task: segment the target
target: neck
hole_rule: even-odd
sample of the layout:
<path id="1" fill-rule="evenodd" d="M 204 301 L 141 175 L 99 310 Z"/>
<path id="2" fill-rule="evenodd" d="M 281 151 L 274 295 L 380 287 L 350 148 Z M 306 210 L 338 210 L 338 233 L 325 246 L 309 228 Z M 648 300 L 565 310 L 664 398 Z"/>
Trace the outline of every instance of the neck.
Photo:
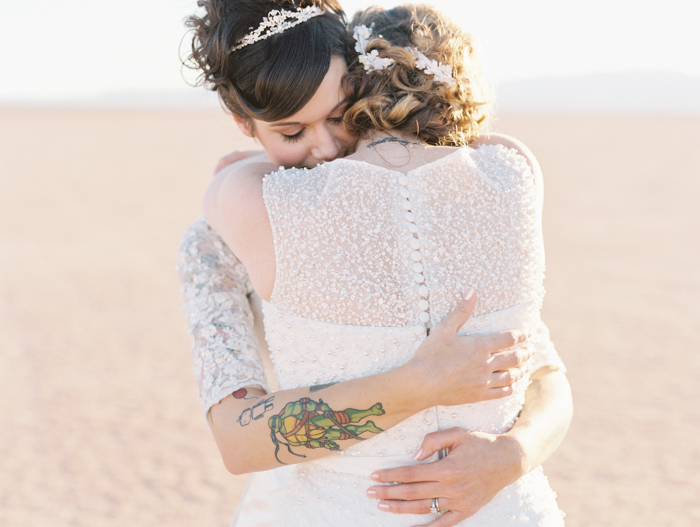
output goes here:
<path id="1" fill-rule="evenodd" d="M 390 133 L 386 132 L 376 132 L 371 134 L 370 134 L 358 141 L 356 151 L 359 151 L 364 148 L 389 147 L 399 145 L 406 147 L 408 146 L 421 144 L 421 142 L 413 136 L 399 132 L 394 132 Z"/>

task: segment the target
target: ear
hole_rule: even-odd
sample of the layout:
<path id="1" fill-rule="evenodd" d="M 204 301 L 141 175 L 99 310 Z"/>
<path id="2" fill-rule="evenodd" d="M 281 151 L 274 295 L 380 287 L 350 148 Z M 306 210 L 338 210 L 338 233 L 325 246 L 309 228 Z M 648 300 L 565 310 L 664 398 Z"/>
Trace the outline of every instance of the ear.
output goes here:
<path id="1" fill-rule="evenodd" d="M 253 131 L 252 120 L 248 118 L 243 118 L 234 114 L 233 118 L 239 128 L 243 134 L 249 137 L 253 138 L 255 137 Z"/>

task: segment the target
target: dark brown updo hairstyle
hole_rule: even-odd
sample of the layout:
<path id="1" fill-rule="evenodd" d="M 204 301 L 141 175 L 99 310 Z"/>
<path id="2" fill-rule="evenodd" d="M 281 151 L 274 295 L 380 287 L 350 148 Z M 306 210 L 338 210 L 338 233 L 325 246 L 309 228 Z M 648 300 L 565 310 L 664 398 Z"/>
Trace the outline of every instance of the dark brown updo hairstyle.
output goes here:
<path id="1" fill-rule="evenodd" d="M 355 14 L 349 28 L 351 34 L 355 26 L 362 25 L 372 29 L 367 51 L 377 50 L 379 57 L 393 59 L 396 63 L 378 71 L 366 71 L 357 57 L 349 63 L 349 71 L 344 80 L 349 105 L 345 115 L 345 124 L 349 131 L 359 136 L 371 131 L 398 131 L 409 134 L 424 142 L 433 145 L 462 146 L 474 139 L 487 118 L 488 110 L 484 85 L 475 51 L 475 40 L 434 7 L 423 5 L 404 5 L 388 10 L 375 6 Z M 413 47 L 430 59 L 451 66 L 455 83 L 437 82 L 430 73 L 415 68 L 415 60 L 407 47 Z"/>
<path id="2" fill-rule="evenodd" d="M 311 99 L 327 73 L 332 56 L 339 56 L 348 60 L 352 45 L 348 40 L 344 14 L 337 0 L 198 0 L 197 5 L 203 11 L 189 17 L 185 23 L 193 32 L 191 51 L 185 64 L 201 71 L 197 82 L 217 92 L 226 109 L 240 118 L 275 121 L 286 118 L 296 113 Z M 273 10 L 292 10 L 313 5 L 325 11 L 323 15 L 314 17 L 280 33 L 233 51 L 239 41 L 259 26 L 263 19 Z"/>

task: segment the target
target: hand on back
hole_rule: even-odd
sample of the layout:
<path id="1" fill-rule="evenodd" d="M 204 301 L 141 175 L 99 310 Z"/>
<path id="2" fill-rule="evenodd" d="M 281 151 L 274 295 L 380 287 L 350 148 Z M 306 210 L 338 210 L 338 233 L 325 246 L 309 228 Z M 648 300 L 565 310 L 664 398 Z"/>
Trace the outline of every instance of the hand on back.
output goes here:
<path id="1" fill-rule="evenodd" d="M 261 150 L 244 150 L 246 151 L 236 150 L 220 158 L 214 170 L 214 176 L 223 169 L 238 162 L 261 156 L 266 156 L 265 152 Z"/>
<path id="2" fill-rule="evenodd" d="M 415 368 L 417 378 L 421 379 L 434 404 L 449 406 L 494 399 L 510 395 L 513 391 L 513 385 L 529 371 L 531 352 L 518 346 L 528 338 L 520 329 L 488 335 L 461 336 L 457 333 L 472 315 L 477 297 L 471 290 L 460 302 L 452 313 L 433 329 L 428 337 L 420 346 L 413 357 L 405 366 L 409 368 Z"/>

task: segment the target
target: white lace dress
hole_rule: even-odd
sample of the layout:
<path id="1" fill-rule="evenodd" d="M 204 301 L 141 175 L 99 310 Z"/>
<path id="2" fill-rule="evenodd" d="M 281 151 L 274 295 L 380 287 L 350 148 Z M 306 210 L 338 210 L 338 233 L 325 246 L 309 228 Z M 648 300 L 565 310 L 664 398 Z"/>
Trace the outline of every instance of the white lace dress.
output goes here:
<path id="1" fill-rule="evenodd" d="M 525 159 L 505 147 L 483 146 L 476 150 L 465 148 L 406 174 L 343 158 L 311 170 L 284 170 L 265 177 L 264 196 L 274 234 L 277 274 L 271 302 L 264 304 L 266 334 L 281 389 L 340 381 L 386 371 L 406 362 L 431 328 L 450 312 L 469 286 L 479 294 L 475 315 L 461 331 L 472 335 L 522 327 L 536 333 L 534 370 L 544 365 L 562 366 L 538 316 L 543 296 L 544 259 L 538 190 Z M 376 501 L 364 496 L 372 470 L 409 463 L 426 433 L 455 426 L 495 433 L 505 432 L 512 426 L 523 403 L 527 379 L 522 380 L 509 398 L 456 407 L 431 407 L 379 435 L 322 459 L 257 475 L 249 485 L 236 526 L 292 525 L 408 526 L 429 521 L 431 516 L 396 515 L 379 511 Z M 563 525 L 562 515 L 540 468 L 503 490 L 491 503 L 460 525 Z M 217 391 L 217 398 L 243 386 L 265 386 L 263 377 L 250 374 L 258 368 L 252 344 L 223 362 L 213 357 L 218 353 L 195 352 L 201 392 Z M 189 283 L 181 260 L 181 275 L 186 288 L 199 288 L 204 316 L 191 306 L 186 307 L 197 351 L 202 339 L 222 342 L 223 329 L 210 323 L 220 315 L 205 298 L 207 285 L 212 283 L 205 270 Z M 235 381 L 216 381 L 227 367 Z M 209 388 L 216 383 L 227 385 L 220 391 Z M 214 267 L 219 271 L 224 263 L 219 258 Z M 197 250 L 184 250 L 193 258 Z"/>

